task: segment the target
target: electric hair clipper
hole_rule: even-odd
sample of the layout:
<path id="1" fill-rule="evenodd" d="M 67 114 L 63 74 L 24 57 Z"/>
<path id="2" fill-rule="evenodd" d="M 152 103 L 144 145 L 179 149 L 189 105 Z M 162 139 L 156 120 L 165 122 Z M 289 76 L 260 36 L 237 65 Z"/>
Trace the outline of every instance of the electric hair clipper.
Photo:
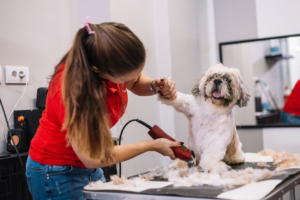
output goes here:
<path id="1" fill-rule="evenodd" d="M 195 165 L 195 157 L 194 152 L 189 150 L 186 146 L 183 145 L 179 147 L 172 147 L 174 153 L 177 158 L 179 159 L 187 162 L 189 167 L 190 168 Z M 167 134 L 160 128 L 156 125 L 155 125 L 149 130 L 148 134 L 154 139 L 163 138 L 169 139 L 167 140 L 175 141 L 174 139 Z"/>
<path id="2" fill-rule="evenodd" d="M 155 125 L 152 127 L 148 124 L 141 120 L 137 119 L 134 119 L 127 122 L 122 129 L 119 138 L 119 145 L 121 145 L 121 140 L 123 132 L 126 126 L 130 123 L 134 121 L 135 121 L 141 124 L 150 129 L 148 133 L 153 139 L 164 138 L 165 138 L 172 141 L 177 141 L 175 140 L 167 134 L 160 128 L 156 125 Z M 186 161 L 189 167 L 190 168 L 195 165 L 196 165 L 196 162 L 194 152 L 189 150 L 186 146 L 183 145 L 179 147 L 172 147 L 174 153 L 177 158 L 181 160 Z M 119 173 L 120 178 L 121 177 L 121 173 Z"/>

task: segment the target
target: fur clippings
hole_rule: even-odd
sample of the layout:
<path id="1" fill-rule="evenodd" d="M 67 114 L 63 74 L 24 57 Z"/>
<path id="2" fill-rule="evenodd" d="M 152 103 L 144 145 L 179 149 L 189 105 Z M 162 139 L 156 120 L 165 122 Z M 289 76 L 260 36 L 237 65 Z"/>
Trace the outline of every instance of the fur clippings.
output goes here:
<path id="1" fill-rule="evenodd" d="M 124 177 L 123 175 L 120 179 L 120 177 L 116 175 L 112 175 L 114 176 L 111 176 L 111 179 L 114 185 L 118 185 L 122 187 L 136 187 L 136 184 L 133 182 Z"/>
<path id="2" fill-rule="evenodd" d="M 266 164 L 266 162 L 258 162 L 257 165 L 259 167 L 267 167 L 270 166 Z"/>
<path id="3" fill-rule="evenodd" d="M 139 178 L 146 181 L 150 181 L 154 179 L 154 177 L 147 173 L 148 174 L 139 175 Z"/>
<path id="4" fill-rule="evenodd" d="M 135 186 L 139 184 L 137 183 L 143 182 L 150 181 L 154 179 L 154 177 L 152 175 L 148 174 L 142 174 L 144 175 L 139 175 L 139 177 L 134 177 L 129 179 L 125 178 L 125 176 L 120 177 L 116 175 L 111 176 L 111 179 L 114 185 L 117 185 L 121 187 L 137 187 Z"/>
<path id="5" fill-rule="evenodd" d="M 122 176 L 120 179 L 120 177 L 116 175 L 112 175 L 114 176 L 111 176 L 111 180 L 112 180 L 114 185 L 118 185 L 123 184 L 128 180 L 124 177 L 126 176 Z"/>
<path id="6" fill-rule="evenodd" d="M 88 185 L 90 187 L 101 187 L 101 185 L 105 184 L 100 180 L 98 181 L 90 181 Z"/>
<path id="7" fill-rule="evenodd" d="M 258 169 L 248 168 L 244 170 L 233 170 L 220 173 L 216 172 L 206 172 L 202 170 L 199 166 L 197 166 L 190 168 L 186 167 L 182 167 L 181 162 L 177 160 L 170 165 L 165 167 L 160 167 L 150 170 L 149 176 L 158 177 L 162 177 L 167 180 L 173 182 L 175 187 L 188 187 L 197 186 L 205 184 L 216 186 L 223 186 L 226 188 L 231 188 L 238 185 L 244 185 L 260 181 L 261 180 L 267 179 L 274 176 L 282 174 L 284 172 L 275 171 L 271 171 L 267 169 Z"/>
<path id="8" fill-rule="evenodd" d="M 277 170 L 280 170 L 295 167 L 300 167 L 300 154 L 296 154 L 289 152 L 285 150 L 278 151 L 274 150 L 264 150 L 258 153 L 264 156 L 271 156 L 273 159 L 273 164 L 277 166 Z"/>

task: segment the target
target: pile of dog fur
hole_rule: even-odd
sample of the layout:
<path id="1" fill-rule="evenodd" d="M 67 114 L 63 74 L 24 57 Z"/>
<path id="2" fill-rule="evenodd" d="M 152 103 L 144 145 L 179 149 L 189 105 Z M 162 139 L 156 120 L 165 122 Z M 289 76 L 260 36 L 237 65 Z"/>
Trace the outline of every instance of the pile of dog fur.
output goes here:
<path id="1" fill-rule="evenodd" d="M 280 170 L 295 167 L 300 167 L 300 154 L 297 154 L 291 153 L 285 150 L 280 151 L 270 150 L 264 150 L 258 153 L 263 156 L 271 156 L 273 160 L 273 163 L 276 167 L 277 165 L 277 170 Z"/>
<path id="2" fill-rule="evenodd" d="M 116 175 L 111 176 L 111 179 L 114 185 L 118 185 L 122 187 L 136 187 L 136 185 L 140 182 L 150 181 L 154 179 L 154 177 L 153 176 L 149 174 L 144 174 L 146 175 L 139 175 L 139 177 L 130 178 L 130 179 L 125 178 L 125 176 L 120 177 Z"/>
<path id="3" fill-rule="evenodd" d="M 267 169 L 259 169 L 247 168 L 244 170 L 232 170 L 221 173 L 213 172 L 206 172 L 202 171 L 200 167 L 197 166 L 190 168 L 182 161 L 179 160 L 166 167 L 159 167 L 152 170 L 148 174 L 147 176 L 160 177 L 174 183 L 173 187 L 189 187 L 202 185 L 204 184 L 216 186 L 225 186 L 225 188 L 231 188 L 238 185 L 244 185 L 255 182 L 272 177 L 273 176 L 281 174 L 283 172 L 275 171 L 271 171 Z"/>
<path id="4" fill-rule="evenodd" d="M 271 156 L 273 159 L 273 164 L 278 167 L 275 171 L 271 171 L 265 168 L 263 169 L 259 169 L 247 168 L 243 170 L 232 170 L 221 173 L 213 172 L 203 172 L 199 166 L 195 166 L 191 168 L 188 167 L 186 162 L 181 161 L 177 160 L 168 166 L 162 167 L 158 167 L 152 170 L 148 173 L 132 179 L 127 179 L 124 177 L 120 178 L 117 176 L 111 176 L 112 180 L 115 185 L 122 185 L 122 187 L 135 186 L 141 181 L 149 181 L 155 178 L 164 179 L 174 183 L 174 187 L 189 187 L 202 185 L 204 184 L 216 186 L 223 186 L 228 189 L 237 186 L 244 185 L 260 181 L 278 175 L 285 173 L 279 170 L 285 169 L 293 167 L 300 167 L 300 154 L 295 154 L 285 151 L 264 150 L 258 153 L 261 155 L 266 156 Z M 256 166 L 263 167 L 267 167 L 266 162 L 259 162 Z"/>
<path id="5" fill-rule="evenodd" d="M 144 175 L 140 175 L 139 177 L 130 178 L 130 179 L 125 178 L 125 176 L 120 177 L 116 175 L 111 176 L 111 178 L 113 185 L 118 185 L 119 188 L 135 187 L 140 183 L 153 180 L 154 178 L 148 174 Z M 101 187 L 104 183 L 100 180 L 101 181 L 92 182 L 94 181 L 89 182 L 89 187 L 93 187 L 98 188 L 96 187 Z"/>

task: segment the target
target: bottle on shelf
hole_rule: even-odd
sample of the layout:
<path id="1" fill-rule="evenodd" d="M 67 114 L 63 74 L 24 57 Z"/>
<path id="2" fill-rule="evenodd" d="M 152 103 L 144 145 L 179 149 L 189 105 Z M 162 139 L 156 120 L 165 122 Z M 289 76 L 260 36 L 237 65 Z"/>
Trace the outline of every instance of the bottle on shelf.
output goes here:
<path id="1" fill-rule="evenodd" d="M 287 87 L 289 86 L 286 86 L 284 92 L 284 104 L 285 104 L 291 92 L 291 90 Z"/>
<path id="2" fill-rule="evenodd" d="M 263 108 L 262 110 L 262 94 L 261 90 L 257 84 L 255 86 L 255 112 L 262 112 Z"/>

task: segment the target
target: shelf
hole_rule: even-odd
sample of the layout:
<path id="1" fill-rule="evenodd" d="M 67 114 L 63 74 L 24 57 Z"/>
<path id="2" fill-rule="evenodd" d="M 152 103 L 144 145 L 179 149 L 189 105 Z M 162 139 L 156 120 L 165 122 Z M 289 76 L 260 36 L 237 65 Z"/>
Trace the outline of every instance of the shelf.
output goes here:
<path id="1" fill-rule="evenodd" d="M 295 57 L 291 55 L 278 53 L 279 54 L 270 54 L 265 56 L 266 59 L 273 59 L 277 60 L 286 59 L 294 58 Z"/>

